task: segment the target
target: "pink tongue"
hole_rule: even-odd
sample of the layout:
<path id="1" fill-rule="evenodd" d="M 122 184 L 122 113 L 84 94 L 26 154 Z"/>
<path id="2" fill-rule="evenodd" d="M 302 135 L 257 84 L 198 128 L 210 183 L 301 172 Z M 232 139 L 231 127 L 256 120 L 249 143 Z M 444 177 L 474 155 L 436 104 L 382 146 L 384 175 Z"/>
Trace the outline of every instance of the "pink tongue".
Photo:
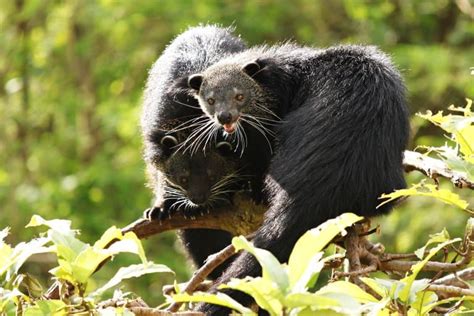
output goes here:
<path id="1" fill-rule="evenodd" d="M 236 124 L 233 123 L 227 123 L 229 124 L 224 124 L 223 126 L 225 131 L 228 133 L 233 133 L 235 129 L 234 125 Z"/>

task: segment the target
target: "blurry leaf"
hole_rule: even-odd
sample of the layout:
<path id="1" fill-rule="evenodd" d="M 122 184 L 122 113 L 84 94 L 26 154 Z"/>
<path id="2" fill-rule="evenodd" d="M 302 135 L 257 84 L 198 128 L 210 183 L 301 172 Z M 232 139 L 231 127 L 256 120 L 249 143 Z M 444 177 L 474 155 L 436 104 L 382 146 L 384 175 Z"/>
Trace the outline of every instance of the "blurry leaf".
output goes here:
<path id="1" fill-rule="evenodd" d="M 29 227 L 46 226 L 50 228 L 48 231 L 48 236 L 53 242 L 56 248 L 56 252 L 58 256 L 68 261 L 73 261 L 79 253 L 89 246 L 76 238 L 77 231 L 71 229 L 71 221 L 67 220 L 60 220 L 56 219 L 52 220 L 46 220 L 38 215 L 34 215 L 26 226 Z"/>
<path id="2" fill-rule="evenodd" d="M 319 255 L 318 253 L 324 249 L 338 234 L 345 235 L 345 229 L 355 223 L 363 219 L 364 218 L 351 213 L 345 213 L 335 218 L 329 220 L 317 227 L 308 231 L 297 241 L 289 258 L 288 265 L 290 284 L 292 287 L 298 284 L 298 288 L 302 288 L 312 286 L 316 280 L 309 275 L 307 274 L 303 283 L 299 281 L 306 272 L 310 264 L 315 264 Z M 320 272 L 315 267 L 314 273 Z"/>
<path id="3" fill-rule="evenodd" d="M 248 308 L 242 305 L 227 295 L 223 293 L 219 293 L 213 294 L 202 292 L 196 292 L 191 295 L 183 293 L 172 295 L 172 301 L 177 302 L 202 302 L 214 304 L 226 307 L 233 309 L 237 311 L 241 314 L 245 316 L 254 316 L 258 315 Z"/>
<path id="4" fill-rule="evenodd" d="M 17 276 L 14 282 L 14 286 L 19 289 L 24 293 L 28 294 L 31 298 L 40 298 L 43 294 L 43 289 L 41 285 L 37 279 L 31 275 L 27 273 L 23 274 L 21 274 Z"/>
<path id="5" fill-rule="evenodd" d="M 170 273 L 174 274 L 174 272 L 164 265 L 160 264 L 156 264 L 150 261 L 140 264 L 136 264 L 125 267 L 120 268 L 116 274 L 103 286 L 92 293 L 91 296 L 96 296 L 101 294 L 105 291 L 119 284 L 124 280 L 130 278 L 139 277 L 146 274 L 157 273 Z"/>
<path id="6" fill-rule="evenodd" d="M 242 236 L 232 238 L 232 243 L 236 249 L 236 251 L 243 249 L 254 255 L 257 260 L 262 268 L 262 277 L 267 280 L 275 282 L 283 293 L 287 290 L 289 285 L 287 273 L 283 267 L 279 262 L 273 255 L 272 253 L 266 250 L 255 247 Z"/>
<path id="7" fill-rule="evenodd" d="M 437 189 L 435 185 L 420 183 L 414 184 L 411 188 L 398 190 L 392 193 L 388 194 L 382 194 L 381 199 L 385 199 L 378 207 L 388 203 L 397 199 L 401 197 L 410 196 L 422 196 L 433 197 L 440 200 L 445 203 L 455 206 L 464 210 L 467 210 L 469 205 L 466 201 L 462 200 L 458 195 L 448 190 L 444 189 Z"/>
<path id="8" fill-rule="evenodd" d="M 431 249 L 428 254 L 423 260 L 412 266 L 411 271 L 412 273 L 407 276 L 400 281 L 406 286 L 400 291 L 399 298 L 402 302 L 406 303 L 410 303 L 409 300 L 410 296 L 412 298 L 417 293 L 413 293 L 421 289 L 416 289 L 416 291 L 412 291 L 412 286 L 418 274 L 427 262 L 440 250 L 444 247 L 450 244 L 461 241 L 460 237 L 454 239 L 443 242 L 437 246 Z M 433 243 L 430 239 L 426 244 Z M 439 237 L 437 236 L 432 238 L 435 239 Z M 423 282 L 420 279 L 419 282 Z"/>
<path id="9" fill-rule="evenodd" d="M 255 278 L 233 279 L 225 285 L 218 287 L 220 288 L 229 288 L 241 291 L 251 296 L 260 307 L 264 309 L 272 315 L 281 315 L 283 307 L 281 303 L 283 300 L 284 296 L 280 289 L 270 280 L 260 277 Z"/>
<path id="10" fill-rule="evenodd" d="M 381 279 L 365 277 L 361 277 L 360 279 L 375 292 L 380 296 L 380 297 L 385 298 L 388 296 L 391 285 L 387 288 L 386 283 L 382 284 L 378 281 Z"/>
<path id="11" fill-rule="evenodd" d="M 354 284 L 346 281 L 338 281 L 329 283 L 316 292 L 316 294 L 321 295 L 326 295 L 326 296 L 336 294 L 343 293 L 351 297 L 360 303 L 378 302 L 378 300 L 368 293 L 362 290 L 361 288 Z"/>
<path id="12" fill-rule="evenodd" d="M 285 305 L 292 308 L 301 307 L 306 307 L 304 306 L 310 307 L 314 310 L 321 309 L 328 309 L 339 306 L 339 301 L 335 299 L 327 297 L 314 293 L 305 292 L 307 293 L 293 293 L 288 295 L 285 299 Z"/>
<path id="13" fill-rule="evenodd" d="M 16 275 L 18 271 L 22 266 L 28 259 L 30 257 L 35 254 L 53 252 L 54 248 L 44 246 L 49 242 L 49 238 L 42 237 L 34 239 L 28 242 L 22 242 L 17 245 L 12 249 L 5 244 L 0 249 L 2 256 L 0 260 L 0 277 L 6 273 L 5 280 L 9 281 Z"/>
<path id="14" fill-rule="evenodd" d="M 55 316 L 68 315 L 67 310 L 67 305 L 60 300 L 41 300 L 35 302 L 36 306 L 28 307 L 24 312 L 24 316 L 51 316 L 51 315 Z"/>
<path id="15" fill-rule="evenodd" d="M 414 252 L 415 254 L 420 260 L 424 258 L 426 247 L 428 246 L 435 243 L 441 243 L 446 241 L 450 239 L 449 233 L 444 228 L 442 232 L 431 235 L 430 234 L 430 238 L 426 244 L 422 247 L 418 249 Z"/>
<path id="16" fill-rule="evenodd" d="M 437 295 L 433 292 L 429 291 L 424 291 L 420 290 L 422 291 L 416 292 L 416 298 L 410 305 L 410 309 L 417 311 L 417 315 L 423 315 L 427 313 L 423 310 L 425 310 L 427 305 L 429 305 L 437 301 L 438 299 Z"/>

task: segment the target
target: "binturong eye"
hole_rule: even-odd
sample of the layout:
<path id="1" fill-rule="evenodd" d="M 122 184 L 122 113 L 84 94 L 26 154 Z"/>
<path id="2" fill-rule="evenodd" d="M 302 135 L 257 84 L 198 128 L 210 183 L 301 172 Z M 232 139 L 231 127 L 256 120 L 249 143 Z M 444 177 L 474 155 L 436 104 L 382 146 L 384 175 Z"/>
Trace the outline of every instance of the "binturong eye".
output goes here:
<path id="1" fill-rule="evenodd" d="M 242 101 L 244 99 L 244 95 L 242 94 L 237 94 L 235 97 L 236 100 L 238 101 Z"/>
<path id="2" fill-rule="evenodd" d="M 209 105 L 213 105 L 215 102 L 216 101 L 212 98 L 208 98 L 207 102 L 208 102 Z"/>

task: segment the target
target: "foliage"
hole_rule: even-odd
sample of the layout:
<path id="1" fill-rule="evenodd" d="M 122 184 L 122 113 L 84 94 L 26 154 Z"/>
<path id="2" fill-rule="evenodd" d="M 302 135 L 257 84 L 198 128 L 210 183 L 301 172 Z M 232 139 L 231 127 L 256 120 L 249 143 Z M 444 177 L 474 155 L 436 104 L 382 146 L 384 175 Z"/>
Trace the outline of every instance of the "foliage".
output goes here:
<path id="1" fill-rule="evenodd" d="M 271 315 L 346 315 L 351 314 L 388 315 L 395 312 L 410 315 L 428 315 L 439 306 L 453 306 L 464 311 L 468 309 L 463 303 L 474 300 L 474 296 L 465 296 L 442 298 L 429 288 L 433 280 L 420 277 L 423 267 L 438 253 L 443 250 L 446 258 L 452 258 L 460 252 L 449 246 L 461 242 L 462 238 L 451 238 L 446 230 L 431 236 L 424 246 L 414 252 L 421 261 L 412 266 L 410 271 L 400 281 L 387 275 L 365 277 L 361 279 L 370 290 L 366 291 L 349 281 L 336 281 L 325 284 L 316 291 L 312 290 L 326 262 L 345 255 L 338 253 L 326 257 L 323 251 L 339 233 L 361 219 L 353 214 L 346 213 L 309 231 L 298 240 L 290 256 L 288 264 L 282 264 L 268 251 L 256 248 L 243 237 L 233 238 L 233 244 L 237 250 L 243 249 L 254 255 L 262 267 L 262 277 L 247 277 L 243 279 L 234 279 L 219 289 L 232 289 L 244 292 L 253 297 L 260 308 L 264 309 Z M 419 116 L 439 126 L 451 135 L 449 139 L 455 146 L 426 147 L 427 153 L 435 153 L 454 170 L 460 172 L 470 180 L 474 180 L 471 173 L 474 167 L 474 117 L 471 109 L 472 101 L 467 99 L 467 106 L 462 108 L 452 106 L 448 109 L 461 115 L 438 113 L 434 115 L 430 112 Z M 410 188 L 383 195 L 381 205 L 405 197 L 423 196 L 433 198 L 468 212 L 469 203 L 460 198 L 458 194 L 431 184 L 426 184 L 424 180 Z M 206 302 L 229 307 L 244 315 L 257 315 L 251 310 L 242 306 L 224 293 L 211 294 L 198 292 L 193 294 L 179 293 L 173 296 L 171 301 L 184 302 Z M 474 220 L 469 218 L 466 230 L 469 237 L 471 234 Z"/>
<path id="2" fill-rule="evenodd" d="M 474 26 L 471 17 L 456 5 L 462 1 L 435 0 L 431 1 L 319 1 L 309 0 L 283 1 L 171 1 L 112 1 L 0 0 L 0 227 L 10 226 L 9 242 L 15 244 L 33 237 L 32 231 L 23 229 L 25 220 L 36 213 L 48 218 L 68 218 L 81 229 L 83 240 L 93 241 L 98 239 L 106 227 L 113 225 L 120 227 L 134 220 L 149 204 L 151 196 L 145 185 L 138 122 L 142 91 L 148 69 L 170 40 L 189 26 L 207 22 L 233 26 L 249 44 L 272 43 L 289 39 L 305 44 L 322 47 L 343 43 L 362 43 L 378 45 L 392 56 L 405 78 L 413 112 L 425 108 L 440 109 L 448 102 L 461 102 L 465 95 L 474 96 L 471 74 Z M 405 251 L 421 245 L 422 240 L 416 237 L 446 226 L 452 231 L 461 231 L 466 219 L 434 206 L 436 202 L 426 199 L 413 199 L 387 217 L 380 220 L 384 228 L 383 241 L 392 251 Z M 190 269 L 183 264 L 184 256 L 176 251 L 174 234 L 163 234 L 144 243 L 147 252 L 155 261 L 164 263 L 174 269 L 181 281 L 190 275 Z M 443 141 L 425 121 L 418 117 L 413 120 L 413 134 L 417 144 L 432 145 Z M 138 282 L 128 282 L 128 287 L 153 300 L 160 299 L 161 282 L 145 277 Z M 96 275 L 94 281 L 105 283 L 118 267 L 132 263 L 128 256 L 120 256 Z M 54 264 L 50 257 L 38 255 L 33 258 Z M 26 262 L 28 270 L 36 270 L 38 265 Z M 472 203 L 474 197 L 461 195 L 462 199 Z M 37 270 L 39 278 L 45 279 L 48 274 Z M 412 181 L 418 180 L 417 176 L 409 175 Z"/>
<path id="3" fill-rule="evenodd" d="M 448 299 L 441 299 L 428 288 L 432 280 L 419 277 L 420 272 L 427 262 L 442 249 L 446 250 L 448 245 L 460 242 L 460 238 L 450 238 L 446 231 L 434 235 L 426 242 L 425 246 L 416 251 L 421 260 L 411 268 L 410 272 L 400 280 L 390 279 L 386 274 L 384 279 L 373 277 L 366 277 L 361 279 L 376 296 L 348 281 L 336 281 L 328 283 L 315 291 L 312 290 L 326 262 L 342 257 L 342 253 L 325 256 L 323 249 L 340 233 L 344 236 L 345 229 L 363 218 L 350 213 L 346 213 L 336 218 L 328 221 L 317 228 L 310 230 L 298 240 L 287 264 L 281 264 L 270 252 L 255 247 L 243 237 L 235 237 L 232 242 L 237 250 L 243 249 L 253 254 L 262 267 L 262 277 L 247 277 L 243 279 L 234 279 L 219 288 L 239 290 L 253 297 L 258 305 L 272 315 L 388 315 L 394 312 L 410 315 L 428 315 L 436 306 L 459 301 L 474 301 L 474 297 L 452 297 Z M 181 293 L 172 296 L 172 301 L 183 302 L 206 302 L 231 308 L 244 315 L 257 315 L 254 311 L 242 306 L 224 293 L 213 294 L 198 292 L 192 295 Z M 470 221 L 471 227 L 474 222 Z"/>
<path id="4" fill-rule="evenodd" d="M 39 237 L 12 247 L 4 241 L 8 234 L 8 229 L 4 229 L 0 234 L 0 313 L 23 313 L 27 315 L 65 315 L 72 312 L 93 310 L 97 299 L 107 290 L 116 286 L 126 279 L 152 273 L 173 273 L 170 269 L 163 265 L 156 264 L 146 259 L 141 243 L 134 234 L 130 232 L 123 235 L 120 230 L 114 227 L 109 228 L 93 246 L 76 239 L 78 231 L 71 229 L 71 222 L 66 220 L 46 220 L 39 216 L 35 215 L 26 227 L 46 226 L 48 230 Z M 59 293 L 59 297 L 55 299 L 48 298 L 39 281 L 33 276 L 28 273 L 20 273 L 20 270 L 27 259 L 38 253 L 51 253 L 57 257 L 57 266 L 49 271 L 56 281 L 54 287 Z M 126 252 L 136 254 L 140 259 L 141 263 L 121 268 L 108 283 L 92 292 L 88 285 L 94 272 L 106 261 L 118 254 Z"/>

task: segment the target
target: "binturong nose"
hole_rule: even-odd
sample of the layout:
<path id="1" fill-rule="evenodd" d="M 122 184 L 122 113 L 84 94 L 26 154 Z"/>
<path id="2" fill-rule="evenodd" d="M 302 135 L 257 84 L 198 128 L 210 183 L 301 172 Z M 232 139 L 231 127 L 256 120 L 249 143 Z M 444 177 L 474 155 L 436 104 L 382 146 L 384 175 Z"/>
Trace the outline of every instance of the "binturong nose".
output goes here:
<path id="1" fill-rule="evenodd" d="M 197 193 L 197 192 L 189 196 L 190 201 L 196 204 L 200 205 L 205 204 L 208 198 L 208 194 L 204 193 L 205 192 L 201 192 Z"/>
<path id="2" fill-rule="evenodd" d="M 220 123 L 224 125 L 224 124 L 228 124 L 232 122 L 232 115 L 230 112 L 226 111 L 222 111 L 217 113 L 217 119 L 219 122 Z"/>

